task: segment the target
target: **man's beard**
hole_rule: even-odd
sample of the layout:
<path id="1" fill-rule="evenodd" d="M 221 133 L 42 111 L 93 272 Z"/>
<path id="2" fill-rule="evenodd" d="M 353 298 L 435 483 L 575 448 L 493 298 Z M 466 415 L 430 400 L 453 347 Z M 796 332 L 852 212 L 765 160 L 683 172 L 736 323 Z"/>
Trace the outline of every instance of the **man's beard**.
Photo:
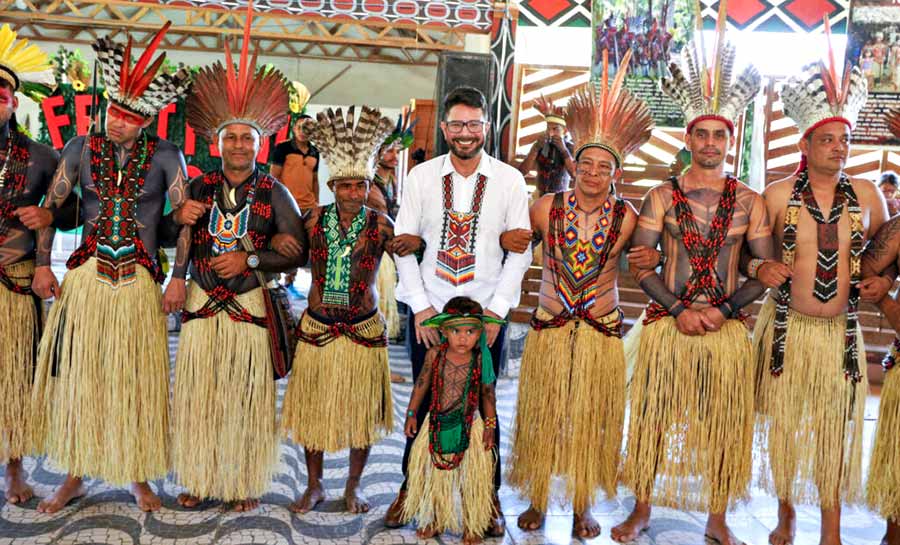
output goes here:
<path id="1" fill-rule="evenodd" d="M 477 156 L 481 152 L 484 147 L 484 139 L 482 139 L 478 145 L 474 147 L 472 151 L 468 152 L 461 152 L 455 142 L 455 139 L 451 139 L 448 143 L 449 148 L 454 155 L 461 159 L 470 159 Z"/>

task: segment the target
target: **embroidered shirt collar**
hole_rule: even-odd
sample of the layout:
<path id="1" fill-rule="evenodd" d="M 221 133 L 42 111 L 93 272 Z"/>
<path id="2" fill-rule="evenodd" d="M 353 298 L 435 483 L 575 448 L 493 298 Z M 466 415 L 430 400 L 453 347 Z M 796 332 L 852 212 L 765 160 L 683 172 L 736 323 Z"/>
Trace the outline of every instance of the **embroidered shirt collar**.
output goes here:
<path id="1" fill-rule="evenodd" d="M 491 178 L 493 174 L 493 168 L 490 156 L 482 149 L 480 161 L 475 173 L 484 175 L 487 178 Z M 445 155 L 445 157 L 441 169 L 441 176 L 454 173 L 459 174 L 452 163 L 450 153 Z"/>

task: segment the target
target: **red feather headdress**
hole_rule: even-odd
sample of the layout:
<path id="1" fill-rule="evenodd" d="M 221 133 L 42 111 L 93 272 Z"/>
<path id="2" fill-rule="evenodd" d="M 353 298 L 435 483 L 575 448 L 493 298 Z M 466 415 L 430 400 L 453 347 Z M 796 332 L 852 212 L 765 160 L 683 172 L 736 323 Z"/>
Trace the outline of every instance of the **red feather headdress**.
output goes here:
<path id="1" fill-rule="evenodd" d="M 135 65 L 131 67 L 132 39 L 130 35 L 126 46 L 112 42 L 108 37 L 102 37 L 93 44 L 108 96 L 112 102 L 130 111 L 145 117 L 152 117 L 162 109 L 185 93 L 190 83 L 190 74 L 186 68 L 182 67 L 172 75 L 159 71 L 167 55 L 162 54 L 151 63 L 151 59 L 156 52 L 163 37 L 171 25 L 171 21 L 166 23 L 153 38 Z"/>
<path id="2" fill-rule="evenodd" d="M 257 54 L 248 60 L 252 14 L 252 1 L 247 9 L 241 54 L 237 71 L 235 69 L 228 41 L 225 46 L 226 63 L 217 62 L 209 67 L 202 68 L 195 77 L 185 119 L 195 130 L 210 140 L 225 126 L 236 123 L 250 125 L 264 137 L 276 132 L 289 121 L 289 82 L 281 72 L 274 68 L 256 67 Z"/>

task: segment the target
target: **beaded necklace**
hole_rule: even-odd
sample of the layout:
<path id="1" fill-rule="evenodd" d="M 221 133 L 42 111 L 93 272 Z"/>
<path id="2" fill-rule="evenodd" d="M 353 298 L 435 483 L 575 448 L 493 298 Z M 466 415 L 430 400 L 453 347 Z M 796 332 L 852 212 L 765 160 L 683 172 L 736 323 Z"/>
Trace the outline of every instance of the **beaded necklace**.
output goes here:
<path id="1" fill-rule="evenodd" d="M 156 282 L 161 283 L 165 278 L 155 259 L 150 257 L 139 236 L 137 223 L 138 199 L 158 144 L 158 138 L 142 133 L 135 145 L 135 151 L 124 172 L 117 164 L 112 142 L 105 136 L 88 136 L 91 153 L 91 177 L 100 204 L 95 228 L 68 260 L 67 267 L 71 269 L 81 265 L 91 257 L 97 257 L 97 280 L 115 289 L 132 283 L 136 280 L 135 265 L 140 264 L 150 272 Z"/>
<path id="2" fill-rule="evenodd" d="M 593 234 L 589 241 L 581 241 L 579 234 L 579 215 L 577 211 L 577 199 L 573 190 L 563 206 L 564 193 L 556 193 L 550 213 L 550 230 L 548 238 L 549 252 L 551 256 L 551 270 L 555 280 L 555 290 L 567 313 L 571 315 L 582 315 L 594 304 L 599 289 L 596 282 L 606 264 L 611 250 L 617 242 L 625 211 L 625 203 L 611 194 L 602 205 L 602 212 L 592 230 Z M 555 251 L 558 247 L 562 256 L 557 260 Z"/>
<path id="3" fill-rule="evenodd" d="M 0 175 L 0 248 L 4 245 L 8 237 L 9 224 L 15 220 L 14 210 L 22 204 L 18 200 L 24 192 L 27 182 L 26 172 L 30 156 L 27 138 L 17 130 L 10 130 L 7 139 L 7 148 L 3 165 Z M 7 274 L 4 267 L 0 264 L 0 284 L 16 294 L 31 294 L 31 288 L 17 285 Z"/>
<path id="4" fill-rule="evenodd" d="M 486 176 L 479 173 L 473 194 L 470 212 L 462 212 L 453 209 L 453 173 L 447 173 L 442 180 L 443 214 L 440 244 L 437 257 L 436 275 L 454 286 L 458 286 L 474 280 L 476 238 L 479 218 L 487 180 Z"/>
<path id="5" fill-rule="evenodd" d="M 851 232 L 850 263 L 850 283 L 845 334 L 844 369 L 845 377 L 856 383 L 862 379 L 858 364 L 858 348 L 856 339 L 859 299 L 859 283 L 861 279 L 861 260 L 865 239 L 861 208 L 849 178 L 843 172 L 836 187 L 833 205 L 827 221 L 815 201 L 808 178 L 808 170 L 804 169 L 797 176 L 785 215 L 782 251 L 782 260 L 789 268 L 793 266 L 796 249 L 797 226 L 801 208 L 805 205 L 809 213 L 817 223 L 819 244 L 815 285 L 813 295 L 820 301 L 830 300 L 837 291 L 837 223 L 846 202 Z M 783 372 L 787 321 L 790 302 L 791 280 L 789 277 L 779 288 L 775 296 L 774 344 L 770 365 L 770 372 L 777 377 Z M 829 241 L 822 245 L 823 238 Z"/>
<path id="6" fill-rule="evenodd" d="M 447 359 L 448 343 L 444 342 L 440 347 L 433 363 L 431 381 L 431 397 L 429 419 L 430 430 L 429 439 L 429 449 L 433 465 L 439 470 L 452 470 L 458 467 L 463 460 L 470 441 L 471 427 L 478 404 L 481 381 L 481 370 L 476 357 L 473 353 L 470 363 L 465 386 L 461 399 L 463 403 L 455 409 L 444 414 L 442 407 L 440 394 L 443 390 L 443 377 Z M 441 441 L 441 432 L 454 432 L 456 427 L 461 427 L 457 444 L 448 460 Z"/>
<path id="7" fill-rule="evenodd" d="M 728 175 L 706 238 L 701 234 L 687 196 L 679 186 L 677 176 L 669 179 L 673 187 L 672 200 L 684 247 L 687 251 L 691 268 L 691 274 L 678 297 L 685 308 L 690 308 L 691 303 L 700 295 L 705 295 L 710 306 L 721 306 L 727 298 L 716 268 L 720 250 L 724 246 L 731 224 L 736 201 L 737 179 Z M 648 306 L 644 324 L 649 324 L 670 314 L 667 310 L 655 301 Z"/>
<path id="8" fill-rule="evenodd" d="M 361 207 L 359 211 L 353 218 L 345 235 L 342 231 L 336 205 L 332 204 L 325 209 L 323 219 L 325 231 L 325 239 L 328 250 L 325 279 L 322 301 L 325 305 L 345 307 L 349 305 L 349 292 L 352 260 L 350 255 L 366 223 L 367 212 L 365 207 Z"/>

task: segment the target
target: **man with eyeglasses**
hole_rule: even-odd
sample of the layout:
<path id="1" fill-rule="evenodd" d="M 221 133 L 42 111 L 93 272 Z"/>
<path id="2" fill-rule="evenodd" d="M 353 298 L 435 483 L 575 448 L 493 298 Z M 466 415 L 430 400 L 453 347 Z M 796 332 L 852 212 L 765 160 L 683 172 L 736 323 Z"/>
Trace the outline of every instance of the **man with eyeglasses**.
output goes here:
<path id="1" fill-rule="evenodd" d="M 416 166 L 408 176 L 395 226 L 395 250 L 401 253 L 405 244 L 419 246 L 419 237 L 425 241 L 424 257 L 419 264 L 414 256 L 398 257 L 396 261 L 400 279 L 396 297 L 411 307 L 409 330 L 410 348 L 414 381 L 429 379 L 420 375 L 427 349 L 441 341 L 436 330 L 422 326 L 422 322 L 435 315 L 453 296 L 468 296 L 483 306 L 487 315 L 502 319 L 519 301 L 522 277 L 532 261 L 530 253 L 509 253 L 505 259 L 499 241 L 502 232 L 518 229 L 530 231 L 527 190 L 524 179 L 517 170 L 483 152 L 487 123 L 486 101 L 481 92 L 471 87 L 460 87 L 448 94 L 443 103 L 444 118 L 441 128 L 451 152 Z M 504 338 L 505 326 L 490 324 L 484 327 L 496 371 Z M 386 513 L 385 526 L 400 527 L 406 492 L 404 483 L 398 496 Z M 495 513 L 487 536 L 501 536 L 505 531 L 505 522 L 495 493 Z M 403 471 L 405 476 L 413 438 L 409 438 L 404 452 Z M 419 407 L 418 421 L 423 421 L 430 404 L 427 398 Z M 495 490 L 499 489 L 501 470 L 498 462 L 495 477 Z M 499 429 L 495 429 L 495 444 L 499 445 Z"/>

